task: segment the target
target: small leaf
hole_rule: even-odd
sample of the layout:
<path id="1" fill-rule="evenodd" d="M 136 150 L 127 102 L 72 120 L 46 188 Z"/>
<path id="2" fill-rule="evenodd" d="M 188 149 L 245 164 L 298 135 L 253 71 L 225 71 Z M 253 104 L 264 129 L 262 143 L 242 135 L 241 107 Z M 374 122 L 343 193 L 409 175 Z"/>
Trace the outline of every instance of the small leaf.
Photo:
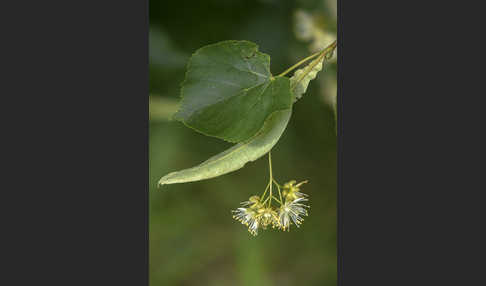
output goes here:
<path id="1" fill-rule="evenodd" d="M 323 64 L 324 56 L 320 56 L 305 67 L 301 69 L 296 70 L 290 80 L 291 87 L 293 91 L 294 97 L 294 102 L 301 98 L 306 91 L 308 87 L 310 81 L 316 78 L 318 72 L 322 70 Z"/>
<path id="2" fill-rule="evenodd" d="M 173 117 L 186 125 L 206 135 L 216 137 L 231 142 L 241 142 L 254 136 L 262 127 L 267 117 L 275 111 L 289 109 L 292 104 L 292 96 L 289 79 L 284 77 L 273 77 L 270 72 L 270 56 L 258 51 L 258 46 L 252 42 L 244 41 L 226 41 L 203 47 L 194 53 L 189 62 L 185 79 L 182 85 L 181 94 L 182 99 L 180 109 Z"/>
<path id="3" fill-rule="evenodd" d="M 291 109 L 281 111 L 277 111 L 271 114 L 265 122 L 261 130 L 252 138 L 244 142 L 242 142 L 219 154 L 210 158 L 199 165 L 192 168 L 170 173 L 159 180 L 159 185 L 169 184 L 190 182 L 213 178 L 235 171 L 243 167 L 247 162 L 254 161 L 266 154 L 277 142 L 286 128 L 291 115 Z"/>

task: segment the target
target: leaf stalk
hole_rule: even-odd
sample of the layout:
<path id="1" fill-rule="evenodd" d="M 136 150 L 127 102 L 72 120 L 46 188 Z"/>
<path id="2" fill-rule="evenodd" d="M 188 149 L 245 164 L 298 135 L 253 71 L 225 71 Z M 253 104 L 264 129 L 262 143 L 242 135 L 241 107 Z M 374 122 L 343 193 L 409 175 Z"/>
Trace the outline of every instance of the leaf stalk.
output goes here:
<path id="1" fill-rule="evenodd" d="M 323 50 L 321 51 L 311 55 L 303 59 L 297 63 L 290 67 L 286 70 L 277 76 L 278 77 L 284 76 L 285 75 L 301 65 L 306 62 L 312 59 L 317 57 L 321 57 L 322 55 L 326 55 L 330 53 L 334 52 L 335 49 L 337 45 L 337 41 L 335 39 L 335 41 Z"/>

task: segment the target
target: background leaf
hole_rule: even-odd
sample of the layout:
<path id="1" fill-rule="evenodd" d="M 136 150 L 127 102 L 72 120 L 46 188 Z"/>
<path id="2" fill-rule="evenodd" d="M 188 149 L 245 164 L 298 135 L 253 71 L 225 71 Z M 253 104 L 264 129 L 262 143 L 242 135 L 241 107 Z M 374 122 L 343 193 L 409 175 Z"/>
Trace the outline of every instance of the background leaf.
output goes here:
<path id="1" fill-rule="evenodd" d="M 175 114 L 174 118 L 183 122 L 188 126 L 206 135 L 216 137 L 231 142 L 241 142 L 250 138 L 260 130 L 268 116 L 276 111 L 290 108 L 292 95 L 290 89 L 290 82 L 288 78 L 281 77 L 273 78 L 270 72 L 270 57 L 258 51 L 258 45 L 248 41 L 224 41 L 219 43 L 206 46 L 195 52 L 189 62 L 185 79 L 182 86 L 181 94 L 182 98 L 180 110 Z"/>
<path id="2" fill-rule="evenodd" d="M 270 115 L 259 133 L 254 137 L 247 141 L 240 143 L 217 155 L 212 157 L 199 165 L 195 167 L 176 172 L 170 173 L 159 180 L 159 185 L 197 181 L 217 177 L 222 175 L 242 168 L 247 162 L 256 160 L 266 154 L 276 144 L 286 127 L 291 115 L 291 108 L 283 111 L 278 111 Z"/>

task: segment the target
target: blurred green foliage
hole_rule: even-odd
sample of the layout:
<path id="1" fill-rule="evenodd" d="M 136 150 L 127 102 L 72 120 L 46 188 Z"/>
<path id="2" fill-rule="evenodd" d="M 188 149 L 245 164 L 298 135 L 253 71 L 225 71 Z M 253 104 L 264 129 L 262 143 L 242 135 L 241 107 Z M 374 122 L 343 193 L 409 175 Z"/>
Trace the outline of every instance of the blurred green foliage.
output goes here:
<path id="1" fill-rule="evenodd" d="M 295 179 L 299 181 L 308 179 L 302 190 L 310 195 L 310 214 L 299 229 L 293 227 L 289 233 L 271 230 L 263 231 L 253 238 L 244 226 L 232 219 L 230 211 L 253 194 L 260 194 L 266 186 L 268 173 L 266 157 L 247 165 L 239 171 L 210 180 L 184 184 L 168 185 L 158 189 L 156 185 L 160 177 L 170 172 L 193 166 L 230 147 L 229 143 L 199 134 L 178 122 L 165 120 L 176 108 L 188 58 L 197 49 L 208 44 L 231 39 L 252 41 L 258 44 L 260 51 L 271 55 L 271 72 L 276 75 L 309 54 L 309 43 L 298 40 L 294 33 L 294 15 L 297 9 L 316 15 L 322 28 L 335 36 L 336 22 L 332 1 L 210 0 L 205 1 L 183 0 L 173 1 L 151 0 L 150 5 L 150 91 L 151 95 L 150 154 L 149 254 L 150 258 L 149 274 L 151 286 L 178 285 L 336 285 L 337 276 L 336 203 L 337 159 L 334 114 L 328 100 L 329 94 L 335 92 L 336 64 L 325 66 L 302 99 L 294 105 L 292 118 L 284 134 L 272 151 L 274 175 L 280 183 Z"/>

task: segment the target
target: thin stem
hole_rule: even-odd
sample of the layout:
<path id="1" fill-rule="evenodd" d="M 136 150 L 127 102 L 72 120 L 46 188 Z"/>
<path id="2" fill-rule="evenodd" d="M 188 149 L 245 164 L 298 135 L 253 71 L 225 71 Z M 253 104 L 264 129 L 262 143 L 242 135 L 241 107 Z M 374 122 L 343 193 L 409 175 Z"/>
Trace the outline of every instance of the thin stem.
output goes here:
<path id="1" fill-rule="evenodd" d="M 303 59 L 286 70 L 277 76 L 278 77 L 283 76 L 285 75 L 299 66 L 304 63 L 318 56 L 322 56 L 322 54 L 327 54 L 331 52 L 333 52 L 337 45 L 337 41 L 335 39 L 335 41 L 323 50 L 319 52 L 313 54 Z"/>
<path id="2" fill-rule="evenodd" d="M 330 52 L 333 52 L 337 46 L 337 40 L 334 41 L 334 42 L 329 45 L 329 46 L 324 49 L 326 50 L 324 50 L 326 54 Z"/>
<path id="3" fill-rule="evenodd" d="M 268 189 L 269 189 L 270 183 L 269 184 L 268 183 L 264 192 L 260 198 L 260 201 L 263 199 Z"/>
<path id="4" fill-rule="evenodd" d="M 270 186 L 269 190 L 270 190 L 269 196 L 272 197 L 272 185 L 273 180 L 272 165 L 271 156 L 271 152 L 270 150 L 268 154 L 269 162 L 269 182 Z M 269 208 L 271 205 L 271 199 L 269 202 Z"/>
<path id="5" fill-rule="evenodd" d="M 309 60 L 314 58 L 318 56 L 318 55 L 323 52 L 321 51 L 314 54 L 303 59 L 286 70 L 280 74 L 279 73 L 278 77 L 286 75 L 288 73 L 302 64 L 308 61 Z"/>
<path id="6" fill-rule="evenodd" d="M 283 203 L 281 192 L 280 187 L 277 183 L 278 192 L 279 191 L 280 203 L 282 206 L 282 201 Z"/>
<path id="7" fill-rule="evenodd" d="M 271 197 L 270 196 L 266 198 L 262 203 L 262 205 L 266 205 L 265 204 Z M 270 201 L 271 203 L 271 200 Z"/>
<path id="8" fill-rule="evenodd" d="M 281 204 L 279 205 L 282 205 L 282 201 L 277 199 L 276 197 L 272 196 L 273 199 L 279 203 Z"/>

